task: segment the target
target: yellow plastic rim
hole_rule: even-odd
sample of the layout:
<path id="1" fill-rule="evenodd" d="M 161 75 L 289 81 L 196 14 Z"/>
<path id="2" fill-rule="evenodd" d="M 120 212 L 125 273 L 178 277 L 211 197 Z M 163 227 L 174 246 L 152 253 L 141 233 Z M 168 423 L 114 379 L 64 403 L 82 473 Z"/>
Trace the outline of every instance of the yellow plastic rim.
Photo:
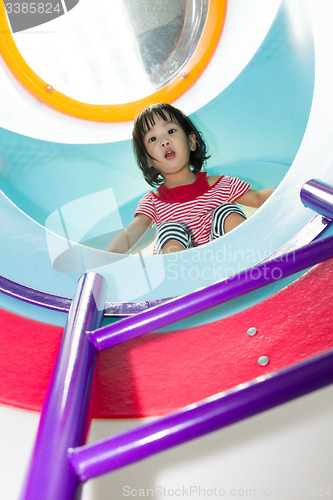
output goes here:
<path id="1" fill-rule="evenodd" d="M 199 43 L 193 55 L 186 66 L 170 83 L 154 93 L 142 99 L 122 104 L 99 105 L 84 103 L 71 98 L 54 89 L 34 72 L 26 62 L 20 53 L 14 41 L 7 18 L 4 1 L 0 3 L 0 51 L 5 61 L 11 70 L 25 88 L 42 102 L 63 113 L 77 118 L 102 122 L 132 121 L 138 113 L 147 106 L 153 103 L 166 102 L 171 103 L 185 93 L 198 79 L 212 58 L 223 30 L 227 7 L 227 0 L 210 0 L 206 24 Z"/>

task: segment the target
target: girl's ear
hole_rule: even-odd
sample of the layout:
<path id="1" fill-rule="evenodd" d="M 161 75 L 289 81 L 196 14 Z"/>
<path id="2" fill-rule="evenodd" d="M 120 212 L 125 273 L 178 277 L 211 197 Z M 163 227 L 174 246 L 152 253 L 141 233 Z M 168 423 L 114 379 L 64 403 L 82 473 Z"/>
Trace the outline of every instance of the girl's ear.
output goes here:
<path id="1" fill-rule="evenodd" d="M 190 149 L 191 151 L 195 151 L 196 149 L 196 137 L 194 133 L 191 133 L 189 137 L 190 145 Z"/>

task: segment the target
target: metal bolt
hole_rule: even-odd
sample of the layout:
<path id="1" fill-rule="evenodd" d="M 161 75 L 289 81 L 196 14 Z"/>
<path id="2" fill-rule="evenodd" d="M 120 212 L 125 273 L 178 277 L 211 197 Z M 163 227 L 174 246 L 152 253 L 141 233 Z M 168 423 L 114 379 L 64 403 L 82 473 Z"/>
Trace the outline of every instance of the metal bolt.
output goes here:
<path id="1" fill-rule="evenodd" d="M 258 364 L 261 366 L 266 366 L 269 362 L 270 361 L 268 356 L 260 356 L 258 360 Z"/>
<path id="2" fill-rule="evenodd" d="M 184 78 L 188 75 L 185 73 L 183 73 L 182 76 Z"/>
<path id="3" fill-rule="evenodd" d="M 247 331 L 247 335 L 250 336 L 254 336 L 257 332 L 258 331 L 257 328 L 253 327 L 250 327 Z"/>
<path id="4" fill-rule="evenodd" d="M 52 90 L 52 86 L 50 85 L 49 84 L 46 88 L 47 91 L 51 91 Z"/>

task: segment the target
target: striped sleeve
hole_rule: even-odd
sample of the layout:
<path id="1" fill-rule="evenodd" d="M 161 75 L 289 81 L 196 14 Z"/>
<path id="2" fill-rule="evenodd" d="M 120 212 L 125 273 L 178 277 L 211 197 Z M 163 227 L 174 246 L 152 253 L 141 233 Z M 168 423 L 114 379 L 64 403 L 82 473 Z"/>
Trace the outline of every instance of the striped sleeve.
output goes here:
<path id="1" fill-rule="evenodd" d="M 152 200 L 152 194 L 153 193 L 149 192 L 140 200 L 137 208 L 134 214 L 135 218 L 138 214 L 142 214 L 148 217 L 153 220 L 154 223 L 156 223 L 156 214 L 155 207 Z"/>
<path id="2" fill-rule="evenodd" d="M 233 202 L 243 195 L 251 188 L 251 184 L 248 183 L 243 181 L 236 177 L 229 177 L 230 195 L 228 200 L 229 202 Z"/>

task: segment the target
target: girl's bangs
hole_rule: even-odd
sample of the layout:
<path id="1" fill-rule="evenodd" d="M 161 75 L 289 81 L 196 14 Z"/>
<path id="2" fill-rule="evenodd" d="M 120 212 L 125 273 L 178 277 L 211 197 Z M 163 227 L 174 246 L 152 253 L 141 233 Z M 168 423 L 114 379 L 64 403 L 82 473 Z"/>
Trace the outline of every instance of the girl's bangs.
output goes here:
<path id="1" fill-rule="evenodd" d="M 171 120 L 176 123 L 180 123 L 176 116 L 171 109 L 166 110 L 161 107 L 157 107 L 147 108 L 139 118 L 140 123 L 137 124 L 138 127 L 142 136 L 143 137 L 151 128 L 155 126 L 156 122 L 155 121 L 155 115 L 159 116 L 162 120 L 167 121 Z"/>

